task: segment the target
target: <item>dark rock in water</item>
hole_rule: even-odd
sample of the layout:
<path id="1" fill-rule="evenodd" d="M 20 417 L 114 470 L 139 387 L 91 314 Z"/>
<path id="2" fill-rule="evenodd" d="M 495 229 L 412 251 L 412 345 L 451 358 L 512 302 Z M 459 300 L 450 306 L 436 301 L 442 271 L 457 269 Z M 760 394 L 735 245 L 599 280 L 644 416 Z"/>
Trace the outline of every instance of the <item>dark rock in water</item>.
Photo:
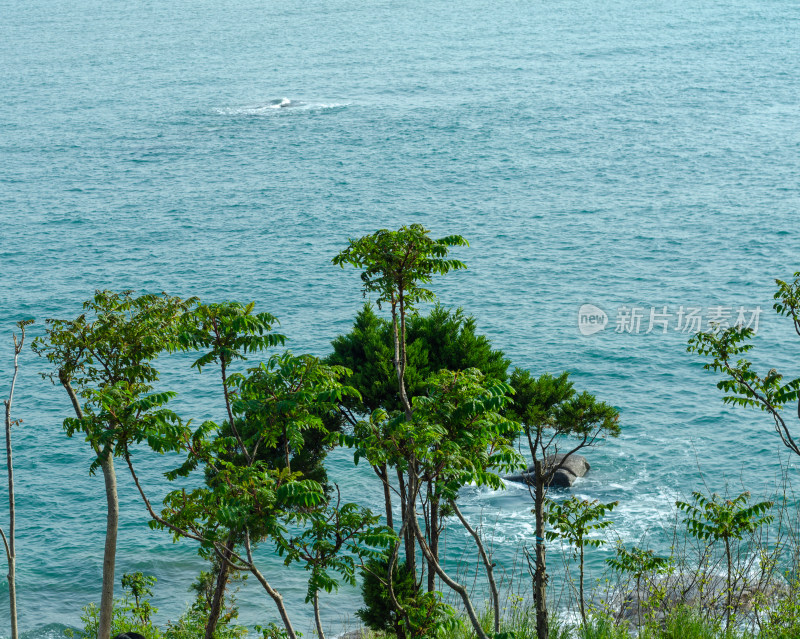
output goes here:
<path id="1" fill-rule="evenodd" d="M 544 463 L 547 468 L 558 467 L 548 485 L 550 487 L 571 487 L 577 478 L 584 476 L 591 467 L 585 457 L 574 453 L 564 460 L 565 455 L 560 454 L 549 456 L 545 458 Z M 506 480 L 529 484 L 533 485 L 533 476 L 534 466 L 529 466 L 525 472 L 511 475 L 505 477 Z"/>

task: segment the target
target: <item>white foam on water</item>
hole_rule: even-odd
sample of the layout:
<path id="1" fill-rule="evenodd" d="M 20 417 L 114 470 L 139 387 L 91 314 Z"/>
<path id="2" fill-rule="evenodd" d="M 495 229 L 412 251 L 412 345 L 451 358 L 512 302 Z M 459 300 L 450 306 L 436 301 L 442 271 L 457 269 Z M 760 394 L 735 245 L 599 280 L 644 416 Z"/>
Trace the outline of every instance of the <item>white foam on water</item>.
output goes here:
<path id="1" fill-rule="evenodd" d="M 348 103 L 337 103 L 307 102 L 299 100 L 293 100 L 287 97 L 278 99 L 274 99 L 267 102 L 258 104 L 232 107 L 224 107 L 214 108 L 213 112 L 218 115 L 233 116 L 270 116 L 281 114 L 296 112 L 314 112 L 348 107 Z"/>

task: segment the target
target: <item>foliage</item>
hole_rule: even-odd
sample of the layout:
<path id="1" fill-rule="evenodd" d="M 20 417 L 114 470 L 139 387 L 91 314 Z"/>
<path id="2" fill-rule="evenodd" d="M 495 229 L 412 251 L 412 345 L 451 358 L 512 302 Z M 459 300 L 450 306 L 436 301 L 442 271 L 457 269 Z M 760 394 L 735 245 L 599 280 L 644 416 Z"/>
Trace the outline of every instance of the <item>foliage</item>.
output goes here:
<path id="1" fill-rule="evenodd" d="M 365 607 L 355 612 L 367 627 L 375 631 L 393 632 L 399 636 L 405 636 L 422 639 L 439 636 L 452 628 L 455 618 L 455 612 L 441 601 L 440 593 L 423 593 L 417 586 L 414 573 L 406 563 L 394 565 L 392 585 L 395 598 L 408 614 L 409 620 L 407 625 L 403 616 L 392 605 L 388 589 L 388 560 L 377 558 L 368 561 L 362 573 L 361 591 Z"/>
<path id="2" fill-rule="evenodd" d="M 745 492 L 732 499 L 723 499 L 717 494 L 712 494 L 710 499 L 698 492 L 692 492 L 693 503 L 676 502 L 676 506 L 688 515 L 686 522 L 688 531 L 698 539 L 714 541 L 736 539 L 742 539 L 746 533 L 754 532 L 761 526 L 773 522 L 773 516 L 766 514 L 774 504 L 770 500 L 749 505 L 750 492 Z"/>
<path id="3" fill-rule="evenodd" d="M 219 559 L 213 556 L 212 571 L 202 571 L 191 585 L 190 590 L 195 593 L 195 600 L 177 621 L 169 621 L 164 632 L 165 639 L 197 639 L 204 636 L 214 594 L 216 581 L 221 565 Z M 234 624 L 239 615 L 234 592 L 227 596 L 223 604 L 223 609 L 214 633 L 214 639 L 242 639 L 247 636 L 248 632 L 246 627 Z M 247 577 L 235 571 L 230 581 L 244 581 Z"/>
<path id="4" fill-rule="evenodd" d="M 434 301 L 435 295 L 425 285 L 430 284 L 434 276 L 465 268 L 462 262 L 448 257 L 450 247 L 468 244 L 464 238 L 454 235 L 436 240 L 431 238 L 427 229 L 418 224 L 402 227 L 397 231 L 381 230 L 358 239 L 350 239 L 348 247 L 333 258 L 333 263 L 343 267 L 347 264 L 360 269 L 364 295 L 376 293 L 378 309 L 384 304 L 390 305 L 393 348 L 392 362 L 396 378 L 400 413 L 393 415 L 380 408 L 374 411 L 359 435 L 367 435 L 369 442 L 358 442 L 357 456 L 366 456 L 383 485 L 387 523 L 392 526 L 392 507 L 388 468 L 392 467 L 397 471 L 402 521 L 400 531 L 409 570 L 416 575 L 416 549 L 418 543 L 429 568 L 428 596 L 435 596 L 434 573 L 460 596 L 475 631 L 481 639 L 486 639 L 466 588 L 448 576 L 438 561 L 438 540 L 441 529 L 441 515 L 439 497 L 434 484 L 444 477 L 425 475 L 420 462 L 442 442 L 429 438 L 436 430 L 415 417 L 415 412 L 422 408 L 418 397 L 412 400 L 407 392 L 406 373 L 408 362 L 407 317 L 415 311 L 419 303 Z M 427 525 L 425 534 L 420 530 L 417 512 L 417 502 L 421 497 Z M 411 625 L 412 612 L 392 601 L 397 612 Z M 390 566 L 395 559 L 399 550 L 399 539 L 391 553 Z M 391 583 L 393 576 L 387 569 L 387 577 Z"/>
<path id="5" fill-rule="evenodd" d="M 157 453 L 173 449 L 181 427 L 178 417 L 163 407 L 175 393 L 164 392 L 152 393 L 153 385 L 158 379 L 158 372 L 153 363 L 160 353 L 171 346 L 176 335 L 178 321 L 195 300 L 184 301 L 164 294 L 134 297 L 132 292 L 97 291 L 93 299 L 84 303 L 85 312 L 73 320 L 47 319 L 46 337 L 34 339 L 33 349 L 49 361 L 57 369 L 48 375 L 64 384 L 71 384 L 84 402 L 81 408 L 84 416 L 64 419 L 64 429 L 69 437 L 80 431 L 98 455 L 89 468 L 92 473 L 99 467 L 102 451 L 111 450 L 115 456 L 124 455 L 131 445 L 146 441 Z"/>
<path id="6" fill-rule="evenodd" d="M 122 583 L 124 598 L 114 600 L 111 631 L 112 636 L 127 632 L 136 632 L 141 634 L 147 639 L 165 639 L 160 630 L 151 624 L 151 616 L 157 613 L 157 609 L 152 606 L 149 599 L 152 595 L 152 587 L 156 582 L 156 578 L 137 573 L 123 575 Z M 79 639 L 96 639 L 99 625 L 99 608 L 93 603 L 84 608 L 80 618 L 84 625 L 83 631 L 76 631 L 69 629 L 64 631 L 67 636 Z"/>
<path id="7" fill-rule="evenodd" d="M 775 602 L 769 602 L 773 605 L 768 612 L 767 617 L 760 630 L 759 639 L 793 639 L 800 636 L 800 596 L 800 585 L 795 578 L 790 585 L 789 593 Z"/>
<path id="8" fill-rule="evenodd" d="M 394 231 L 384 229 L 358 239 L 350 239 L 348 247 L 333 258 L 333 263 L 342 267 L 348 264 L 360 269 L 364 295 L 375 293 L 379 309 L 385 302 L 393 306 L 402 304 L 407 311 L 411 311 L 421 302 L 430 302 L 435 300 L 434 293 L 422 285 L 431 284 L 433 275 L 443 275 L 450 271 L 466 268 L 463 262 L 447 257 L 449 248 L 455 246 L 468 246 L 468 242 L 461 236 L 453 235 L 438 239 L 429 238 L 429 231 L 419 224 L 413 224 Z"/>
<path id="9" fill-rule="evenodd" d="M 307 432 L 319 432 L 318 441 L 327 442 L 331 438 L 323 418 L 356 391 L 340 382 L 349 372 L 341 367 L 325 365 L 316 357 L 286 353 L 274 356 L 243 373 L 232 373 L 226 368 L 236 352 L 241 357 L 273 342 L 265 338 L 268 325 L 248 319 L 253 307 L 233 306 L 232 310 L 215 309 L 206 328 L 214 334 L 204 346 L 212 349 L 195 362 L 199 369 L 215 361 L 220 365 L 228 421 L 219 426 L 212 422 L 204 422 L 185 443 L 187 461 L 169 475 L 174 479 L 203 465 L 207 484 L 192 490 L 176 489 L 164 499 L 165 509 L 154 525 L 170 528 L 176 536 L 188 536 L 201 542 L 202 551 L 227 557 L 231 567 L 250 570 L 279 607 L 289 636 L 296 636 L 285 614 L 281 597 L 259 571 L 252 557 L 253 545 L 270 540 L 287 563 L 303 562 L 310 575 L 309 598 L 320 590 L 331 591 L 338 585 L 333 572 L 352 582 L 356 556 L 376 551 L 369 544 L 389 542 L 372 528 L 376 520 L 369 511 L 350 504 L 331 503 L 324 487 L 292 466 L 308 441 Z M 244 551 L 235 552 L 231 540 L 238 536 L 244 539 Z M 250 341 L 227 324 L 239 327 L 254 339 Z"/>
<path id="10" fill-rule="evenodd" d="M 575 437 L 580 447 L 592 444 L 599 436 L 617 436 L 620 431 L 618 411 L 603 402 L 598 402 L 593 395 L 585 391 L 577 393 L 568 378 L 569 373 L 565 372 L 555 377 L 546 373 L 535 379 L 527 370 L 515 369 L 512 374 L 510 383 L 514 390 L 514 403 L 509 412 L 523 425 L 525 435 L 530 434 L 534 439 L 532 453 L 548 449 L 550 444 L 556 444 L 561 437 Z"/>
<path id="11" fill-rule="evenodd" d="M 431 375 L 444 369 L 458 371 L 476 368 L 492 381 L 506 381 L 509 362 L 501 351 L 493 349 L 487 337 L 476 333 L 476 322 L 474 316 L 466 316 L 461 309 L 451 311 L 438 304 L 426 315 L 416 313 L 409 316 L 407 326 L 407 360 L 405 378 L 409 396 L 425 395 L 427 388 L 427 381 Z M 392 323 L 376 315 L 370 305 L 366 305 L 357 315 L 350 333 L 338 336 L 332 343 L 333 351 L 325 361 L 344 366 L 353 371 L 350 383 L 361 393 L 361 399 L 348 407 L 357 413 L 368 415 L 380 408 L 390 412 L 401 409 L 392 359 L 393 340 Z"/>
<path id="12" fill-rule="evenodd" d="M 514 402 L 507 414 L 520 423 L 520 435 L 524 440 L 533 463 L 529 481 L 534 502 L 535 538 L 534 598 L 537 606 L 537 639 L 547 639 L 549 616 L 547 611 L 546 594 L 547 575 L 545 539 L 545 509 L 546 489 L 557 471 L 571 455 L 606 436 L 616 437 L 620 431 L 618 411 L 587 392 L 577 393 L 565 372 L 557 376 L 546 373 L 536 379 L 529 371 L 514 369 L 509 382 L 514 391 Z M 561 447 L 564 451 L 559 463 L 552 463 Z"/>
<path id="13" fill-rule="evenodd" d="M 545 537 L 550 540 L 563 539 L 572 545 L 574 558 L 579 559 L 579 602 L 583 623 L 587 622 L 584 599 L 584 547 L 599 547 L 606 542 L 602 539 L 595 538 L 591 539 L 587 538 L 589 534 L 606 528 L 612 524 L 609 520 L 603 520 L 606 514 L 610 512 L 618 505 L 617 501 L 606 504 L 600 503 L 596 500 L 592 501 L 582 500 L 573 496 L 561 502 L 548 501 L 545 517 L 553 530 L 545 532 Z"/>
<path id="14" fill-rule="evenodd" d="M 150 624 L 152 614 L 158 611 L 150 604 L 149 598 L 153 595 L 152 587 L 156 584 L 157 579 L 153 576 L 146 576 L 141 572 L 130 573 L 122 576 L 121 584 L 124 590 L 130 593 L 134 599 L 133 608 L 138 620 L 142 625 L 146 625 Z"/>
<path id="15" fill-rule="evenodd" d="M 704 365 L 704 369 L 725 374 L 725 378 L 718 382 L 717 387 L 725 393 L 723 401 L 728 404 L 757 408 L 770 414 L 773 419 L 775 429 L 785 446 L 800 456 L 800 446 L 795 440 L 782 410 L 788 404 L 800 401 L 800 377 L 784 382 L 781 374 L 773 368 L 764 376 L 756 372 L 751 361 L 742 356 L 754 347 L 750 341 L 754 335 L 754 329 L 737 325 L 727 328 L 717 327 L 709 332 L 699 333 L 689 340 L 688 350 L 710 358 L 710 362 Z M 800 336 L 800 272 L 795 272 L 793 281 L 787 282 L 778 279 L 773 307 L 777 314 L 790 319 L 796 332 Z M 800 402 L 796 413 L 800 419 Z"/>
<path id="16" fill-rule="evenodd" d="M 586 538 L 589 534 L 606 528 L 611 525 L 611 521 L 601 519 L 619 504 L 618 500 L 604 505 L 596 500 L 592 501 L 582 500 L 574 495 L 560 502 L 548 500 L 546 520 L 554 530 L 546 531 L 546 538 L 550 540 L 563 539 L 573 546 L 573 553 L 577 556 L 582 548 L 589 547 L 598 547 L 604 544 L 605 540 L 597 538 L 592 539 Z"/>
<path id="17" fill-rule="evenodd" d="M 636 547 L 627 548 L 620 543 L 616 547 L 616 556 L 606 559 L 606 563 L 615 571 L 632 575 L 637 581 L 646 575 L 653 574 L 662 574 L 668 572 L 671 568 L 671 559 L 657 556 L 653 550 Z"/>
<path id="18" fill-rule="evenodd" d="M 733 562 L 731 540 L 741 540 L 745 534 L 752 533 L 762 526 L 773 522 L 773 516 L 766 514 L 773 507 L 773 502 L 767 501 L 749 505 L 750 492 L 745 492 L 732 499 L 723 499 L 715 492 L 710 499 L 698 492 L 692 492 L 693 502 L 689 503 L 677 501 L 676 506 L 687 514 L 686 526 L 690 534 L 697 538 L 711 543 L 719 541 L 724 542 L 727 571 L 726 582 L 726 629 L 729 624 L 731 614 L 735 612 L 732 605 L 733 599 Z"/>

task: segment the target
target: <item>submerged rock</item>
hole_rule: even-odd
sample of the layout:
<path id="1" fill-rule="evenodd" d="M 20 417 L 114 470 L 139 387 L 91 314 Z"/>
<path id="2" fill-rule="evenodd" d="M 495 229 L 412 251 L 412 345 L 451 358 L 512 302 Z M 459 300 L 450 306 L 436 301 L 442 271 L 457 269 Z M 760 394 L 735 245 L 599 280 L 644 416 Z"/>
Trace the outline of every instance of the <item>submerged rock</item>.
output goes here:
<path id="1" fill-rule="evenodd" d="M 590 468 L 588 461 L 582 455 L 572 454 L 564 461 L 565 455 L 561 454 L 547 456 L 544 461 L 546 468 L 551 468 L 558 467 L 548 485 L 550 487 L 571 487 L 578 477 L 583 477 Z M 533 484 L 533 478 L 534 466 L 530 465 L 523 473 L 513 474 L 505 477 L 506 480 L 524 483 L 531 485 Z"/>

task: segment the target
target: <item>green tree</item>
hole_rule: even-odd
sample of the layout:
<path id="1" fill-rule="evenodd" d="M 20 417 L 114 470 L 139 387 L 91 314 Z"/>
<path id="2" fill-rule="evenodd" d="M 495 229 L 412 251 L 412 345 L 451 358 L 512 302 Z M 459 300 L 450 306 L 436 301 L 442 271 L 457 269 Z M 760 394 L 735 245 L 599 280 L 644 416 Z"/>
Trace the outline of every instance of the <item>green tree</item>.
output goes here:
<path id="1" fill-rule="evenodd" d="M 745 491 L 733 499 L 724 499 L 714 492 L 709 499 L 698 492 L 692 492 L 692 503 L 677 501 L 676 506 L 687 514 L 686 525 L 690 534 L 698 539 L 707 541 L 712 543 L 722 541 L 724 545 L 727 572 L 726 577 L 726 630 L 729 626 L 733 609 L 733 570 L 732 541 L 743 539 L 744 535 L 752 533 L 762 526 L 773 522 L 773 517 L 767 513 L 774 504 L 770 500 L 749 505 L 750 493 Z"/>
<path id="2" fill-rule="evenodd" d="M 410 313 L 407 318 L 405 383 L 409 397 L 426 394 L 428 377 L 444 369 L 455 371 L 477 368 L 490 380 L 507 381 L 510 362 L 501 351 L 493 348 L 488 338 L 476 332 L 476 318 L 465 314 L 462 309 L 450 310 L 438 303 L 427 313 Z M 380 408 L 389 412 L 402 409 L 393 362 L 392 352 L 394 339 L 391 322 L 377 315 L 370 304 L 365 304 L 356 317 L 351 331 L 334 339 L 332 343 L 333 351 L 326 359 L 328 363 L 345 366 L 354 372 L 349 383 L 360 391 L 361 397 L 359 401 L 348 407 L 357 414 L 368 415 Z"/>
<path id="3" fill-rule="evenodd" d="M 174 340 L 179 320 L 194 300 L 184 301 L 166 294 L 134 296 L 132 291 L 97 291 L 93 299 L 84 303 L 85 312 L 72 320 L 47 319 L 45 337 L 34 340 L 33 349 L 53 365 L 56 370 L 48 376 L 61 382 L 71 401 L 76 417 L 64 419 L 63 427 L 69 437 L 81 432 L 95 454 L 89 469 L 92 475 L 100 467 L 105 481 L 107 512 L 106 537 L 103 565 L 103 581 L 98 626 L 98 639 L 110 639 L 112 623 L 114 576 L 119 513 L 114 457 L 123 456 L 128 460 L 131 447 L 145 441 L 157 452 L 164 453 L 176 439 L 181 426 L 175 415 L 163 407 L 174 394 L 166 392 L 152 393 L 159 374 L 153 362 Z"/>
<path id="4" fill-rule="evenodd" d="M 456 371 L 474 368 L 480 370 L 488 380 L 506 381 L 509 362 L 501 351 L 493 349 L 487 337 L 476 333 L 476 320 L 459 309 L 451 311 L 437 303 L 428 314 L 412 313 L 407 318 L 405 380 L 409 397 L 427 394 L 428 377 L 444 369 Z M 359 390 L 361 399 L 342 409 L 347 420 L 353 426 L 358 420 L 357 415 L 368 415 L 379 409 L 390 412 L 402 409 L 392 360 L 393 338 L 392 323 L 376 314 L 369 303 L 358 313 L 351 332 L 333 340 L 333 352 L 325 361 L 345 366 L 354 372 L 349 383 Z M 432 554 L 438 558 L 440 536 L 444 527 L 444 516 L 441 510 L 442 506 L 434 492 L 426 503 L 426 534 Z M 387 524 L 393 529 L 392 496 L 388 480 L 388 467 L 382 465 L 371 467 L 382 483 Z M 435 570 L 428 565 L 428 592 L 435 592 Z"/>
<path id="5" fill-rule="evenodd" d="M 783 409 L 792 402 L 798 402 L 796 414 L 800 421 L 800 377 L 783 382 L 783 375 L 773 368 L 763 376 L 754 370 L 752 362 L 743 355 L 752 349 L 753 345 L 750 341 L 754 335 L 754 329 L 737 325 L 725 328 L 718 326 L 711 331 L 699 333 L 689 340 L 688 350 L 710 358 L 710 362 L 704 365 L 704 369 L 722 373 L 726 376 L 716 386 L 725 393 L 723 402 L 734 405 L 757 408 L 771 415 L 775 429 L 784 445 L 795 454 L 800 455 L 800 446 L 792 434 L 792 429 Z M 789 317 L 795 331 L 800 337 L 800 272 L 795 272 L 793 281 L 787 282 L 778 279 L 773 308 L 779 316 Z"/>
<path id="6" fill-rule="evenodd" d="M 442 636 L 438 631 L 443 627 L 443 619 L 451 620 L 455 618 L 455 611 L 444 603 L 433 593 L 422 592 L 417 586 L 416 577 L 404 562 L 393 566 L 392 595 L 389 595 L 387 574 L 389 562 L 384 558 L 368 560 L 362 571 L 362 596 L 365 606 L 355 613 L 369 629 L 378 632 L 394 633 L 398 637 L 408 636 L 421 639 L 429 637 Z M 396 600 L 405 612 L 401 615 L 392 603 L 392 599 Z"/>
<path id="7" fill-rule="evenodd" d="M 450 247 L 468 244 L 464 238 L 454 235 L 439 239 L 430 238 L 428 230 L 420 225 L 403 226 L 397 231 L 381 230 L 358 239 L 350 239 L 348 247 L 333 259 L 334 264 L 342 266 L 348 264 L 361 270 L 364 295 L 374 294 L 379 308 L 386 304 L 390 309 L 392 333 L 392 362 L 396 379 L 400 410 L 396 416 L 381 410 L 375 411 L 364 428 L 356 430 L 357 457 L 364 457 L 379 471 L 386 494 L 390 490 L 387 472 L 381 469 L 392 467 L 397 471 L 402 521 L 399 534 L 404 543 L 406 566 L 416 575 L 416 546 L 418 542 L 430 570 L 434 570 L 440 579 L 459 595 L 477 635 L 484 639 L 486 635 L 479 622 L 465 587 L 452 579 L 443 569 L 420 528 L 417 516 L 417 502 L 424 489 L 431 490 L 431 483 L 442 479 L 437 475 L 426 478 L 424 462 L 442 439 L 434 439 L 438 425 L 427 423 L 424 410 L 415 420 L 415 410 L 425 402 L 412 402 L 406 379 L 408 364 L 408 319 L 420 302 L 433 302 L 436 296 L 424 286 L 430 284 L 434 276 L 465 268 L 463 263 L 449 257 Z M 408 626 L 409 612 L 394 597 L 392 582 L 398 548 L 394 548 L 390 558 L 387 574 L 388 593 L 395 610 L 404 617 Z M 387 505 L 387 520 L 391 516 Z M 455 452 L 450 459 L 458 458 Z"/>
<path id="8" fill-rule="evenodd" d="M 536 544 L 535 549 L 534 596 L 538 639 L 548 639 L 549 629 L 546 595 L 545 509 L 546 492 L 557 470 L 563 467 L 571 455 L 607 436 L 617 437 L 620 430 L 618 412 L 612 407 L 596 400 L 594 396 L 586 392 L 577 393 L 566 372 L 556 377 L 546 373 L 535 379 L 528 371 L 515 369 L 509 381 L 514 390 L 514 403 L 508 414 L 522 424 L 521 433 L 534 465 L 527 482 L 532 485 L 534 507 Z M 560 450 L 565 451 L 562 457 L 558 456 Z"/>
<path id="9" fill-rule="evenodd" d="M 287 352 L 249 369 L 246 373 L 226 374 L 224 397 L 230 406 L 228 428 L 206 421 L 182 445 L 188 460 L 168 476 L 173 480 L 201 466 L 206 470 L 206 484 L 191 490 L 180 488 L 168 493 L 161 514 L 154 511 L 132 467 L 131 472 L 156 526 L 170 529 L 176 537 L 192 538 L 234 570 L 251 572 L 277 606 L 287 638 L 296 639 L 297 635 L 279 590 L 260 570 L 252 552 L 256 545 L 270 540 L 289 563 L 304 562 L 313 582 L 311 592 L 334 587 L 333 571 L 348 577 L 351 566 L 338 554 L 340 550 L 365 553 L 372 543 L 388 543 L 395 536 L 370 528 L 373 518 L 369 512 L 351 505 L 331 504 L 323 486 L 294 470 L 291 462 L 304 445 L 306 431 L 326 429 L 322 415 L 336 408 L 346 395 L 356 392 L 339 381 L 347 375 L 346 369 L 328 366 L 310 355 L 295 356 Z M 337 548 L 334 558 L 327 551 L 331 539 L 348 540 Z M 281 455 L 261 458 L 259 450 L 279 450 Z M 312 529 L 311 535 L 289 534 L 288 530 Z M 202 356 L 202 366 L 215 360 Z M 330 517 L 333 509 L 340 510 L 340 517 Z M 356 518 L 362 527 L 354 532 Z M 231 541 L 241 539 L 241 547 Z"/>
<path id="10" fill-rule="evenodd" d="M 670 559 L 657 556 L 653 550 L 636 547 L 627 548 L 619 542 L 616 547 L 616 556 L 606 559 L 606 563 L 615 571 L 624 574 L 629 574 L 634 578 L 636 586 L 637 608 L 637 614 L 638 626 L 641 627 L 641 583 L 643 578 L 650 574 L 654 575 L 667 573 L 672 569 L 672 563 Z"/>
<path id="11" fill-rule="evenodd" d="M 560 502 L 548 501 L 546 515 L 547 523 L 554 529 L 545 533 L 548 540 L 562 539 L 573 545 L 573 553 L 579 561 L 579 602 L 583 625 L 588 624 L 585 609 L 584 584 L 584 548 L 589 547 L 598 547 L 604 544 L 605 540 L 597 538 L 587 538 L 590 534 L 606 528 L 611 525 L 611 521 L 602 519 L 618 505 L 617 501 L 606 504 L 596 501 L 583 500 L 573 496 Z"/>

